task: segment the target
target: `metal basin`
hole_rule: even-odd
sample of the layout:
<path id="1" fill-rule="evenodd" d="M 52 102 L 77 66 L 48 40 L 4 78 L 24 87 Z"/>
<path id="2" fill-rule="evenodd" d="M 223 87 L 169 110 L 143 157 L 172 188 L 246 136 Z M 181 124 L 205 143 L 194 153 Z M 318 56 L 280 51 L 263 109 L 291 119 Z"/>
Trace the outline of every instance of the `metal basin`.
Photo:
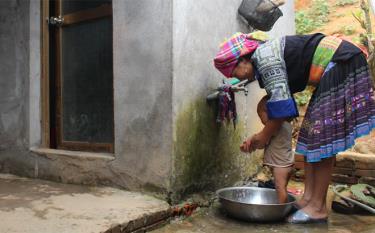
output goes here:
<path id="1" fill-rule="evenodd" d="M 220 202 L 222 206 L 230 216 L 247 221 L 265 222 L 274 221 L 279 221 L 284 219 L 288 214 L 292 208 L 292 204 L 296 201 L 295 197 L 289 194 L 288 197 L 288 202 L 283 204 L 278 204 L 277 194 L 275 190 L 271 189 L 254 187 L 231 187 L 227 188 L 221 189 L 216 192 L 218 196 Z"/>

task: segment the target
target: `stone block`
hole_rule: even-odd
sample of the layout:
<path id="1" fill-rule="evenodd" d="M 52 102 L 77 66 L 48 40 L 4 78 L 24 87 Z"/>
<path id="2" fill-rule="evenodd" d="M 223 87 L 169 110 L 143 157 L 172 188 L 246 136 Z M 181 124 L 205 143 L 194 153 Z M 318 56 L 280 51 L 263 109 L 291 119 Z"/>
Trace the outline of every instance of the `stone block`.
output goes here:
<path id="1" fill-rule="evenodd" d="M 162 225 L 166 220 L 168 220 L 171 215 L 171 210 L 170 209 L 166 210 L 165 210 L 153 213 L 154 214 L 145 215 L 137 219 L 130 221 L 127 225 L 123 227 L 122 231 L 123 233 L 134 232 L 143 231 L 143 229 L 154 228 L 158 225 Z"/>
<path id="2" fill-rule="evenodd" d="M 338 174 L 333 174 L 332 177 L 332 181 L 336 183 L 353 184 L 357 184 L 358 182 L 358 178 L 353 176 L 344 175 Z"/>
<path id="3" fill-rule="evenodd" d="M 337 174 L 346 175 L 353 176 L 355 173 L 355 169 L 342 167 L 334 167 L 333 172 L 333 174 Z"/>
<path id="4" fill-rule="evenodd" d="M 359 160 L 355 162 L 355 166 L 357 169 L 361 169 L 368 170 L 375 169 L 375 161 L 365 159 L 363 160 Z M 374 156 L 375 158 L 375 155 L 371 155 Z"/>
<path id="5" fill-rule="evenodd" d="M 354 169 L 355 167 L 355 161 L 349 158 L 338 158 L 342 156 L 338 156 L 336 159 L 335 163 L 335 167 L 346 168 L 350 169 Z"/>
<path id="6" fill-rule="evenodd" d="M 359 183 L 364 183 L 375 187 L 375 178 L 371 177 L 362 177 L 359 179 Z"/>
<path id="7" fill-rule="evenodd" d="M 348 151 L 347 151 L 340 153 L 336 158 L 336 164 L 337 162 L 342 163 L 349 163 L 349 161 L 352 161 L 354 164 L 356 169 L 364 169 L 366 170 L 375 169 L 375 155 L 373 154 L 364 154 Z"/>
<path id="8" fill-rule="evenodd" d="M 375 178 L 375 170 L 373 169 L 369 170 L 365 169 L 367 170 L 363 169 L 356 169 L 355 172 L 355 176 L 364 177 L 370 177 Z"/>
<path id="9" fill-rule="evenodd" d="M 112 226 L 111 229 L 111 233 L 122 233 L 121 229 L 121 225 L 114 225 L 116 226 Z"/>

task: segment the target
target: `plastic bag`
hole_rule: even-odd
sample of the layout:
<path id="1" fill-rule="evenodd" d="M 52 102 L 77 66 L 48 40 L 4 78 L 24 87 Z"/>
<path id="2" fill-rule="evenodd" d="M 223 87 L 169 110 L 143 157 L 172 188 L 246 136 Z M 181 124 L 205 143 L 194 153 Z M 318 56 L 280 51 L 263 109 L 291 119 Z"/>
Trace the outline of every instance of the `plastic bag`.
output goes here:
<path id="1" fill-rule="evenodd" d="M 283 14 L 279 8 L 270 0 L 243 0 L 238 10 L 239 15 L 243 17 L 247 22 L 251 26 L 256 29 L 264 31 L 268 31 L 271 30 L 274 24 Z"/>

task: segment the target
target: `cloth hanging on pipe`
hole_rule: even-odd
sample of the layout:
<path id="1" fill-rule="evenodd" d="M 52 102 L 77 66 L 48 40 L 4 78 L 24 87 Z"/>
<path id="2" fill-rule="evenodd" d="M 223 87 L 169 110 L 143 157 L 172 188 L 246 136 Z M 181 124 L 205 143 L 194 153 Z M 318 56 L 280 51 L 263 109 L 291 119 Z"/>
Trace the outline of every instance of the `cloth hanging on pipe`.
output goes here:
<path id="1" fill-rule="evenodd" d="M 235 95 L 233 91 L 231 89 L 231 85 L 229 84 L 225 84 L 219 88 L 218 103 L 218 112 L 216 122 L 221 123 L 226 121 L 228 122 L 232 121 L 234 126 L 235 127 L 236 127 L 237 119 L 237 113 L 235 99 Z"/>

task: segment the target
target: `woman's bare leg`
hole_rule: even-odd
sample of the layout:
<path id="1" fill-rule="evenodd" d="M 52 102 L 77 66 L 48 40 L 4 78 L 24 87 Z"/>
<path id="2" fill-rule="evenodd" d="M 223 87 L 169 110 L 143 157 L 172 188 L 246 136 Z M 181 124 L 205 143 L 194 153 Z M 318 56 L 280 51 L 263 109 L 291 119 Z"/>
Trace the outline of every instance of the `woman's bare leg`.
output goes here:
<path id="1" fill-rule="evenodd" d="M 298 208 L 302 208 L 306 206 L 310 200 L 311 200 L 314 188 L 314 175 L 313 166 L 312 164 L 305 161 L 304 164 L 304 177 L 305 175 L 304 184 L 304 193 L 301 199 L 297 201 L 296 205 L 297 205 Z"/>
<path id="2" fill-rule="evenodd" d="M 323 218 L 327 218 L 328 214 L 326 206 L 326 197 L 332 174 L 334 162 L 334 157 L 324 159 L 320 162 L 312 163 L 313 173 L 314 178 L 313 183 L 313 187 L 311 199 L 308 203 L 302 210 L 306 213 L 312 218 L 318 219 Z"/>

